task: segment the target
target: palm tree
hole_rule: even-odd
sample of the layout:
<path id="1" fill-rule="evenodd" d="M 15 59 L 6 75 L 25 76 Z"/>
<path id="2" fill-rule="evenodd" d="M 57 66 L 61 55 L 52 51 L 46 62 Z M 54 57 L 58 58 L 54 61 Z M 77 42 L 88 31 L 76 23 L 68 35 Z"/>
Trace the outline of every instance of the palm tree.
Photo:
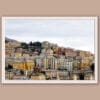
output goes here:
<path id="1" fill-rule="evenodd" d="M 90 66 L 90 68 L 93 72 L 94 74 L 95 66 L 93 62 Z"/>
<path id="2" fill-rule="evenodd" d="M 10 72 L 11 72 L 13 68 L 12 64 L 11 66 L 9 63 L 7 68 L 9 73 L 9 80 L 10 78 Z"/>

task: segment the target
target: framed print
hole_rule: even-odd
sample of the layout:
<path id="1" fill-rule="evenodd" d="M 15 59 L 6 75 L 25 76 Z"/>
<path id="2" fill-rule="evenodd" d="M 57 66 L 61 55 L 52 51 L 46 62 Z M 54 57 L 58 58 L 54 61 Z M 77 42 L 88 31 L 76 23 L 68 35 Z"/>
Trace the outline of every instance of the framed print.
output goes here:
<path id="1" fill-rule="evenodd" d="M 98 17 L 90 16 L 92 17 L 2 17 L 2 83 L 37 83 L 45 84 L 43 83 L 50 84 L 88 84 L 86 83 L 90 84 L 97 83 L 98 79 L 98 47 L 97 49 L 98 43 L 98 29 L 97 31 L 98 25 Z"/>

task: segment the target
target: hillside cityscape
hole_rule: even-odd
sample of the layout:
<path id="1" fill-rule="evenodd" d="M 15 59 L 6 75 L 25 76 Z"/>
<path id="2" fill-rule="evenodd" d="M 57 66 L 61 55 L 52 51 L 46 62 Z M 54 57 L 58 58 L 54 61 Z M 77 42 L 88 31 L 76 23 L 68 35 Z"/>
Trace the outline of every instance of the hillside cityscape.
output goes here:
<path id="1" fill-rule="evenodd" d="M 5 79 L 8 80 L 94 80 L 95 78 L 94 72 L 95 70 L 95 65 L 94 61 L 95 59 L 94 54 L 89 51 L 79 50 L 69 47 L 60 47 L 59 44 L 51 43 L 53 42 L 43 41 L 44 42 L 36 41 L 34 42 L 30 41 L 29 43 L 17 41 L 17 40 L 12 39 L 5 37 Z"/>

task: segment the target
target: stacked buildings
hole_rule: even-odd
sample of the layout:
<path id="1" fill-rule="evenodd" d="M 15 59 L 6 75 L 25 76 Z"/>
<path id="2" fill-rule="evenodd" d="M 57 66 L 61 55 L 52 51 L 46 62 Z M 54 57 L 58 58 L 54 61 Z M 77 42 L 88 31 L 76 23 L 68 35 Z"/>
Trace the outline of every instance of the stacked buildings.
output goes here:
<path id="1" fill-rule="evenodd" d="M 65 76 L 64 80 L 65 79 L 69 79 L 68 74 L 70 77 L 71 72 L 73 72 L 73 70 L 79 70 L 88 68 L 89 69 L 91 64 L 94 60 L 94 55 L 90 52 L 88 51 L 76 50 L 72 48 L 68 48 L 60 47 L 56 44 L 50 43 L 47 41 L 45 41 L 41 43 L 41 47 L 37 46 L 36 47 L 28 45 L 27 48 L 23 48 L 21 44 L 21 42 L 15 42 L 17 41 L 10 42 L 9 41 L 5 43 L 6 62 L 6 66 L 7 68 L 9 64 L 13 66 L 13 69 L 20 70 L 24 71 L 25 75 L 32 75 L 27 77 L 29 77 L 29 79 L 35 79 L 34 77 L 38 74 L 40 73 L 42 76 L 42 78 L 39 77 L 39 79 L 50 79 L 48 78 L 55 79 L 62 79 L 61 76 Z M 41 74 L 41 72 L 43 73 L 45 74 Z M 31 50 L 35 49 L 34 50 L 34 51 Z"/>

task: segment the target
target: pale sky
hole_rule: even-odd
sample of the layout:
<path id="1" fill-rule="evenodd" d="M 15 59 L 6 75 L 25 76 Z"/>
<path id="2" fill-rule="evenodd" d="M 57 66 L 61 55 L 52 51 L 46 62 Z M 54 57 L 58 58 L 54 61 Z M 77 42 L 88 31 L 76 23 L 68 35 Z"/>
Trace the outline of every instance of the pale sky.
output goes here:
<path id="1" fill-rule="evenodd" d="M 55 19 L 38 19 L 40 20 L 32 19 L 6 19 L 5 22 L 5 36 L 9 38 L 14 39 L 18 41 L 27 42 L 34 41 L 32 42 L 38 41 L 42 42 L 44 41 L 48 41 L 52 43 L 56 43 L 60 46 L 67 47 L 71 47 L 71 48 L 83 50 L 90 51 L 93 53 L 94 53 L 94 20 L 90 19 L 86 19 L 82 20 L 83 19 L 78 20 L 73 19 L 69 20 L 68 19 L 64 20 L 60 19 L 61 20 Z"/>

